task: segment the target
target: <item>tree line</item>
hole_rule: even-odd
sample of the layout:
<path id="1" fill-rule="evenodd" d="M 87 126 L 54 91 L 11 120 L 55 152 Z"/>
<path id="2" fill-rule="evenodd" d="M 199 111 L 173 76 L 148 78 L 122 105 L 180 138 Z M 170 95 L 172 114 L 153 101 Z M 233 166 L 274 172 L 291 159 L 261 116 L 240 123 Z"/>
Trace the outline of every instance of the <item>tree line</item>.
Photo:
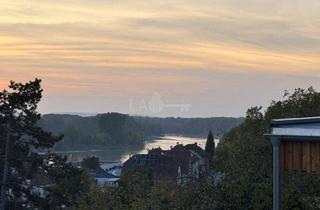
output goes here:
<path id="1" fill-rule="evenodd" d="M 140 125 L 146 134 L 150 136 L 155 135 L 159 135 L 159 136 L 167 134 L 179 135 L 201 137 L 205 137 L 208 135 L 208 131 L 212 130 L 213 134 L 215 138 L 220 138 L 225 133 L 234 127 L 238 125 L 243 121 L 242 117 L 237 118 L 229 117 L 221 117 L 199 118 L 192 118 L 170 117 L 165 118 L 153 117 L 149 117 L 135 116 L 134 118 L 136 122 Z"/>
<path id="2" fill-rule="evenodd" d="M 59 114 L 48 114 L 41 117 L 39 124 L 44 130 L 49 131 L 56 135 L 64 134 L 62 140 L 55 145 L 53 149 L 60 150 L 85 149 L 96 149 L 118 147 L 128 147 L 134 150 L 143 147 L 145 141 L 150 139 L 155 136 L 163 136 L 167 134 L 202 137 L 207 135 L 209 130 L 213 130 L 213 137 L 218 138 L 231 129 L 243 121 L 243 118 L 214 117 L 210 118 L 165 118 L 143 117 L 131 116 L 118 113 L 106 113 L 88 117 L 83 117 L 75 115 Z"/>
<path id="3" fill-rule="evenodd" d="M 44 130 L 49 131 L 56 135 L 63 134 L 62 140 L 55 145 L 54 150 L 61 150 L 84 149 L 98 149 L 118 147 L 126 147 L 139 148 L 143 147 L 146 137 L 140 125 L 136 123 L 133 117 L 118 113 L 106 113 L 91 117 L 82 117 L 75 115 L 64 115 L 54 114 L 44 115 L 39 122 L 39 124 Z"/>

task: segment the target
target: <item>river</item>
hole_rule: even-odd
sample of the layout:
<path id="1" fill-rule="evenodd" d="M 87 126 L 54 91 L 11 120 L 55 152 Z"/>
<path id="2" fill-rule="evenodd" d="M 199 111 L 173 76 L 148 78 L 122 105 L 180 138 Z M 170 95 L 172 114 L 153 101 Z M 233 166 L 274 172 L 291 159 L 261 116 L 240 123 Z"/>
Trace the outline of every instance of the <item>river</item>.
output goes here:
<path id="1" fill-rule="evenodd" d="M 202 138 L 187 137 L 181 136 L 177 136 L 169 135 L 167 136 L 154 138 L 154 139 L 150 141 L 146 141 L 143 149 L 138 150 L 128 151 L 128 149 L 123 148 L 121 149 L 117 148 L 98 150 L 74 151 L 65 151 L 60 153 L 68 156 L 68 160 L 72 162 L 77 162 L 81 161 L 84 157 L 93 156 L 99 157 L 101 162 L 114 162 L 118 161 L 125 162 L 131 155 L 138 154 L 142 154 L 147 153 L 149 149 L 161 147 L 164 150 L 168 150 L 171 146 L 175 146 L 178 143 L 183 145 L 197 143 L 200 147 L 204 149 L 206 141 L 206 139 Z M 215 140 L 216 145 L 218 144 L 219 140 Z"/>

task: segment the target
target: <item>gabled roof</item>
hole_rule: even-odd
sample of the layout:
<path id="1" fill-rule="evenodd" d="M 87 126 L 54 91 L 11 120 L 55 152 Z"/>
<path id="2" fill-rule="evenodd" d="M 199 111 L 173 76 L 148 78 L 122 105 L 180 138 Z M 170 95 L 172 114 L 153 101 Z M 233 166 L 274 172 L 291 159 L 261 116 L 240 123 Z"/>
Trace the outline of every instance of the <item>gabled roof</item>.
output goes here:
<path id="1" fill-rule="evenodd" d="M 206 151 L 204 150 L 195 143 L 196 144 L 191 144 L 185 145 L 185 148 L 189 150 L 191 150 L 195 152 L 202 157 L 206 157 L 207 155 Z"/>
<path id="2" fill-rule="evenodd" d="M 115 176 L 112 174 L 106 172 L 102 172 L 100 173 L 96 175 L 95 174 L 95 178 L 109 178 L 107 179 L 116 178 L 120 178 L 116 176 Z"/>
<path id="3" fill-rule="evenodd" d="M 123 166 L 115 166 L 113 167 L 108 169 L 107 171 L 108 171 L 116 169 L 122 169 Z"/>

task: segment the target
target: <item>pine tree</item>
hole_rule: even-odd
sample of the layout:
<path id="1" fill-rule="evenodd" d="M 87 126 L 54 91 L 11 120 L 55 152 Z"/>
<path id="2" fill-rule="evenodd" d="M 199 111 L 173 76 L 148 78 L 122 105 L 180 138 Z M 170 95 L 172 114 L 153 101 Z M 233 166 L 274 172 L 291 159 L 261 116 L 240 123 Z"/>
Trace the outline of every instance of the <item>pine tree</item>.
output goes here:
<path id="1" fill-rule="evenodd" d="M 32 174 L 36 173 L 43 164 L 43 158 L 39 156 L 35 149 L 40 148 L 51 148 L 61 137 L 53 137 L 50 133 L 43 130 L 37 125 L 37 121 L 40 119 L 40 115 L 36 110 L 42 96 L 41 80 L 36 79 L 24 84 L 11 81 L 9 86 L 11 92 L 4 90 L 0 92 L 0 162 L 1 192 L 1 198 L 0 209 L 25 209 L 30 206 L 34 196 L 28 183 Z"/>
<path id="2" fill-rule="evenodd" d="M 208 153 L 209 157 L 209 161 L 211 162 L 213 158 L 215 150 L 215 144 L 212 132 L 210 131 L 212 130 L 210 130 L 208 135 L 206 143 L 205 150 Z"/>

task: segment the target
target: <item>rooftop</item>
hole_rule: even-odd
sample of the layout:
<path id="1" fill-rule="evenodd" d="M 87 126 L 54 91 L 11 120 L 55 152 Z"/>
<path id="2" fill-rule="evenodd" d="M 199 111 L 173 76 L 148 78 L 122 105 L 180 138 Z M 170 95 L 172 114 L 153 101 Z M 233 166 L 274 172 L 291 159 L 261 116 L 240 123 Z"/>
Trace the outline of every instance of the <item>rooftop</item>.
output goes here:
<path id="1" fill-rule="evenodd" d="M 100 173 L 96 175 L 95 174 L 95 178 L 111 178 L 109 179 L 113 178 L 117 178 L 119 177 L 115 176 L 112 174 L 106 172 L 102 172 Z"/>
<path id="2" fill-rule="evenodd" d="M 286 125 L 301 124 L 318 123 L 320 123 L 320 116 L 315 116 L 317 117 L 311 117 L 295 118 L 291 118 L 275 119 L 271 121 L 271 126 L 274 127 L 278 125 Z"/>
<path id="3" fill-rule="evenodd" d="M 271 121 L 271 129 L 272 129 L 271 133 L 266 135 L 267 136 L 281 136 L 282 138 L 291 139 L 298 139 L 302 140 L 301 137 L 305 140 L 315 140 L 319 141 L 320 139 L 320 118 L 318 115 L 317 117 L 313 117 L 293 118 L 275 119 Z"/>

